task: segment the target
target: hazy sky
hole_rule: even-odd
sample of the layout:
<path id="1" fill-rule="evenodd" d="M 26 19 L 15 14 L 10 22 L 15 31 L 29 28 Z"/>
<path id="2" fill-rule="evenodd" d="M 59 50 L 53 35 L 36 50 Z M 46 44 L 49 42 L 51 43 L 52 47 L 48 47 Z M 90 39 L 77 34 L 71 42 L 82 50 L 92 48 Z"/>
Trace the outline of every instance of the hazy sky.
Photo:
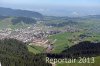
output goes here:
<path id="1" fill-rule="evenodd" d="M 17 9 L 31 10 L 40 12 L 44 14 L 48 14 L 47 15 L 51 14 L 51 15 L 55 13 L 56 16 L 57 14 L 60 15 L 60 14 L 64 15 L 67 9 L 68 12 L 71 11 L 74 13 L 72 14 L 77 14 L 78 10 L 83 9 L 85 9 L 89 11 L 89 8 L 91 10 L 92 8 L 92 12 L 95 12 L 96 9 L 96 12 L 99 8 L 100 10 L 100 0 L 0 0 L 0 7 L 5 7 Z M 47 13 L 50 12 L 49 14 Z"/>

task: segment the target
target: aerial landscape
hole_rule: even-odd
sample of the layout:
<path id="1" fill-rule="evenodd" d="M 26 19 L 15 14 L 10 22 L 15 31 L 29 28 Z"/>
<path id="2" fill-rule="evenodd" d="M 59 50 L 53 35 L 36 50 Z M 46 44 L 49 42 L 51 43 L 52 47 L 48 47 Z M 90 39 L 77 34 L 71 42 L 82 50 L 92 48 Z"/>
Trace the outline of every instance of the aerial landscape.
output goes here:
<path id="1" fill-rule="evenodd" d="M 99 6 L 100 1 L 98 0 L 81 0 L 83 1 L 79 0 L 74 1 L 74 0 L 69 1 L 63 0 L 54 0 L 56 1 L 50 0 L 44 0 L 42 3 L 40 0 L 34 1 L 36 0 L 30 0 L 30 2 L 27 1 L 23 2 L 25 0 L 19 1 L 21 0 L 1 0 L 0 3 L 0 60 L 1 66 L 100 66 L 100 4 Z"/>

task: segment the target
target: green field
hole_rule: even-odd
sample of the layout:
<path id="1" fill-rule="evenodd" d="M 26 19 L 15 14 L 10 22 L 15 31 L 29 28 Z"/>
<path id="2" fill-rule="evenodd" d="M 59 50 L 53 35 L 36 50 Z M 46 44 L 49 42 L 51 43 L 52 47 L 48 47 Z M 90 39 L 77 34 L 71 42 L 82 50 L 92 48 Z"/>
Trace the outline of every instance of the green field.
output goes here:
<path id="1" fill-rule="evenodd" d="M 86 41 L 97 42 L 98 41 L 99 43 L 100 39 L 100 34 L 94 33 L 90 34 L 93 36 L 91 37 L 86 37 L 80 41 L 80 39 L 79 35 L 86 33 L 88 33 L 84 31 L 82 32 L 73 32 L 75 33 L 68 32 L 57 34 L 49 36 L 49 39 L 56 40 L 54 39 L 58 40 L 54 43 L 54 50 L 51 52 L 55 53 L 59 53 L 66 49 L 67 48 L 73 46 L 71 45 L 75 45 L 75 41 L 77 43 L 82 41 Z M 70 38 L 72 41 L 69 41 Z"/>
<path id="2" fill-rule="evenodd" d="M 29 45 L 27 46 L 29 51 L 35 54 L 42 53 L 43 53 L 45 49 L 44 48 L 39 46 L 35 46 L 31 45 L 32 46 Z"/>
<path id="3" fill-rule="evenodd" d="M 73 33 L 69 32 L 65 32 L 65 33 L 56 34 L 56 35 L 49 36 L 49 39 L 56 40 L 54 39 L 58 40 L 54 43 L 54 48 L 53 53 L 60 53 L 61 52 L 70 46 L 74 45 L 73 44 L 73 43 L 67 40 L 70 39 L 75 38 L 72 36 L 76 35 L 77 36 L 81 34 L 81 32 L 77 32 Z"/>
<path id="4" fill-rule="evenodd" d="M 63 34 L 58 34 L 50 36 L 49 39 L 56 40 L 54 39 L 58 40 L 54 43 L 54 48 L 53 52 L 55 53 L 59 53 L 67 47 L 68 47 L 69 42 L 67 40 L 70 36 L 71 38 L 71 33 L 61 33 Z"/>
<path id="5" fill-rule="evenodd" d="M 25 28 L 31 25 L 23 23 L 22 22 L 15 25 L 13 25 L 11 20 L 14 18 L 11 17 L 9 18 L 7 18 L 3 20 L 0 20 L 0 29 L 8 28 L 15 29 L 21 28 Z"/>

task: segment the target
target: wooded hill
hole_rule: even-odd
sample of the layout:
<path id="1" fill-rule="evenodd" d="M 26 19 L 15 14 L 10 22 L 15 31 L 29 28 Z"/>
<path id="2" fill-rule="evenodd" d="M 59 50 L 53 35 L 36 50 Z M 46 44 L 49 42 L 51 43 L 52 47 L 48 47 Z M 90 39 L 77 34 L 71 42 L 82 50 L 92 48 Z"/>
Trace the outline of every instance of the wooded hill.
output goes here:
<path id="1" fill-rule="evenodd" d="M 34 54 L 29 52 L 26 46 L 26 43 L 24 43 L 20 41 L 13 39 L 3 39 L 5 40 L 0 40 L 0 61 L 2 65 L 3 66 L 51 66 L 51 65 L 46 63 L 45 60 L 45 55 L 44 54 L 40 54 L 34 55 Z"/>

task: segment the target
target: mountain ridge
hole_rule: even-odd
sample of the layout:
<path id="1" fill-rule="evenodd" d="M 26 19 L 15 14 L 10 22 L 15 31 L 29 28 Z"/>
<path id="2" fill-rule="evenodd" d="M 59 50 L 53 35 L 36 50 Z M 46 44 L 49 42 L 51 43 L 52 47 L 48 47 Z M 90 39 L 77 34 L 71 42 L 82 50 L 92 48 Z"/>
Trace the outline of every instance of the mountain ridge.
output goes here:
<path id="1" fill-rule="evenodd" d="M 14 9 L 2 7 L 0 7 L 0 15 L 4 16 L 8 16 L 21 17 L 30 17 L 39 18 L 43 18 L 43 15 L 40 13 L 33 11 L 24 10 L 18 9 Z"/>

